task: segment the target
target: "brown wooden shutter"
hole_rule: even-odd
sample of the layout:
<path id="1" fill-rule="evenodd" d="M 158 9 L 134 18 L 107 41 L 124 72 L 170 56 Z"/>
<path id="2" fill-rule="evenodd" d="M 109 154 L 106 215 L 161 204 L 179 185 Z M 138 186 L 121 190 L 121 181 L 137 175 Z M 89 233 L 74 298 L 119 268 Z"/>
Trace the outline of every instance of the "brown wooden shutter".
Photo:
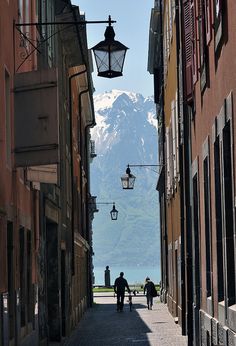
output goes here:
<path id="1" fill-rule="evenodd" d="M 197 81 L 198 77 L 198 68 L 197 49 L 197 34 L 196 13 L 196 9 L 195 0 L 192 0 L 191 5 L 191 19 L 192 43 L 192 73 L 193 83 L 194 85 Z"/>
<path id="2" fill-rule="evenodd" d="M 183 23 L 184 45 L 184 49 L 185 71 L 185 98 L 188 100 L 192 99 L 193 82 L 192 73 L 192 61 L 193 63 L 192 56 L 193 53 L 192 48 L 192 37 L 191 16 L 191 1 L 189 0 L 184 0 L 183 3 Z"/>
<path id="3" fill-rule="evenodd" d="M 24 167 L 44 165 L 55 164 L 59 162 L 59 119 L 58 121 L 59 112 L 58 73 L 56 68 L 48 69 L 15 74 L 14 81 L 14 104 L 15 108 L 14 117 L 14 141 L 15 147 L 14 149 L 15 167 Z"/>

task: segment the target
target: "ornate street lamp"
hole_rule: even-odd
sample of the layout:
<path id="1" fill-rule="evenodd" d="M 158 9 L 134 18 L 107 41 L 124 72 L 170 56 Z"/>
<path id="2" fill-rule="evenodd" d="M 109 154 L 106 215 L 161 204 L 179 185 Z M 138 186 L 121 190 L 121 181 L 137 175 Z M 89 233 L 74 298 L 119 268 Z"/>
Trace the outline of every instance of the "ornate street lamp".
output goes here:
<path id="1" fill-rule="evenodd" d="M 136 177 L 132 174 L 131 175 L 131 171 L 128 164 L 126 171 L 126 174 L 121 177 L 122 188 L 125 189 L 133 189 L 134 187 L 134 185 Z"/>
<path id="2" fill-rule="evenodd" d="M 97 205 L 108 205 L 112 204 L 113 206 L 111 211 L 110 212 L 111 220 L 117 220 L 118 216 L 118 211 L 115 206 L 115 202 L 96 202 L 96 197 L 93 197 L 93 202 L 92 200 L 87 204 L 91 205 L 91 210 L 94 212 L 98 212 L 99 210 L 98 208 L 97 210 Z"/>
<path id="3" fill-rule="evenodd" d="M 115 34 L 114 30 L 111 24 L 117 22 L 111 19 L 110 15 L 107 21 L 64 21 L 46 22 L 24 23 L 14 23 L 15 27 L 20 33 L 23 38 L 33 47 L 33 51 L 28 53 L 23 62 L 27 60 L 35 50 L 38 50 L 42 43 L 45 43 L 51 36 L 45 39 L 40 43 L 34 45 L 21 30 L 21 27 L 36 26 L 45 26 L 68 25 L 66 26 L 75 25 L 81 25 L 94 24 L 107 23 L 109 24 L 106 28 L 104 35 L 106 39 L 100 42 L 92 48 L 94 55 L 98 71 L 98 76 L 109 78 L 113 78 L 117 77 L 122 76 L 124 61 L 126 53 L 128 47 L 127 47 L 118 41 L 114 40 Z M 18 68 L 22 65 L 22 63 Z"/>
<path id="4" fill-rule="evenodd" d="M 115 207 L 115 203 L 113 203 L 113 207 L 111 211 L 110 210 L 111 220 L 117 220 L 118 216 L 118 212 Z"/>
<path id="5" fill-rule="evenodd" d="M 118 41 L 114 40 L 115 34 L 113 27 L 111 25 L 111 18 L 110 15 L 108 20 L 109 26 L 106 27 L 104 35 L 106 39 L 100 42 L 91 49 L 93 50 L 99 76 L 107 78 L 112 78 L 122 76 L 124 61 L 127 49 L 127 47 Z"/>
<path id="6" fill-rule="evenodd" d="M 134 165 L 129 165 L 129 164 L 127 165 L 126 174 L 122 176 L 121 177 L 121 181 L 123 190 L 124 189 L 133 189 L 136 177 L 132 174 L 131 173 L 130 167 L 160 167 L 164 166 L 162 164 L 156 165 L 138 165 L 140 164 Z M 156 170 L 155 172 L 157 173 Z"/>

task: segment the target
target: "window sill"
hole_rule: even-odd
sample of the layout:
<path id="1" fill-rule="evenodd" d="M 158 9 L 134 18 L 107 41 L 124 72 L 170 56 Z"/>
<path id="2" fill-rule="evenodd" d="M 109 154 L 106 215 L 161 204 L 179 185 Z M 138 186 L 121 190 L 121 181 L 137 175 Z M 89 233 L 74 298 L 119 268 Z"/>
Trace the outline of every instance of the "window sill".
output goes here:
<path id="1" fill-rule="evenodd" d="M 233 305 L 228 308 L 228 324 L 229 328 L 233 330 L 235 333 L 236 331 L 236 304 Z"/>

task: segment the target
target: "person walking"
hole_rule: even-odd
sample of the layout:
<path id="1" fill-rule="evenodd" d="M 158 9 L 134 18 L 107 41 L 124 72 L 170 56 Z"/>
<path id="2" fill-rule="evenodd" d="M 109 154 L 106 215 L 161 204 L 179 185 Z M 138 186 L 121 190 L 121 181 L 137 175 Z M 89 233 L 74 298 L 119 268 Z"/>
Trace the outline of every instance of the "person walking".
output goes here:
<path id="1" fill-rule="evenodd" d="M 120 272 L 120 276 L 119 277 L 115 279 L 114 286 L 114 291 L 117 295 L 117 311 L 123 311 L 124 301 L 125 291 L 125 289 L 126 287 L 129 294 L 130 292 L 129 286 L 127 281 L 124 277 L 123 278 L 124 274 L 123 272 Z"/>
<path id="2" fill-rule="evenodd" d="M 146 283 L 144 287 L 144 296 L 146 293 L 147 303 L 148 309 L 152 310 L 153 302 L 154 292 L 156 292 L 156 289 L 154 284 L 150 279 L 148 276 L 145 281 L 146 281 Z"/>

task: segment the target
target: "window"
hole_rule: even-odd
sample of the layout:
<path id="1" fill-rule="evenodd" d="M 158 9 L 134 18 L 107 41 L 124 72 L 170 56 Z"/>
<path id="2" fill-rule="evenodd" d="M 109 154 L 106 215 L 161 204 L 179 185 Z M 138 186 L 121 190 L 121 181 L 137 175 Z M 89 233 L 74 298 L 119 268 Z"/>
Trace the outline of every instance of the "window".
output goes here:
<path id="1" fill-rule="evenodd" d="M 174 186 L 176 189 L 178 178 L 179 180 L 179 126 L 178 107 L 178 95 L 176 92 L 176 97 L 174 98 L 176 99 L 171 102 L 171 116 L 172 136 L 173 156 L 173 172 L 174 182 Z"/>
<path id="2" fill-rule="evenodd" d="M 11 222 L 7 222 L 7 256 L 8 278 L 8 288 L 9 310 L 9 338 L 10 340 L 14 338 L 15 332 L 15 325 L 14 321 L 15 317 L 15 311 L 14 280 L 14 251 L 13 230 L 13 223 Z"/>
<path id="3" fill-rule="evenodd" d="M 217 250 L 216 248 L 217 254 L 217 274 L 218 296 L 218 302 L 223 301 L 224 299 L 224 282 L 223 259 L 223 254 L 222 231 L 222 213 L 221 206 L 222 202 L 221 183 L 221 177 L 220 156 L 220 152 L 219 135 L 214 144 L 214 167 L 215 189 L 215 201 L 216 223 L 216 232 Z"/>
<path id="4" fill-rule="evenodd" d="M 196 44 L 196 40 L 195 7 L 195 0 L 183 0 L 183 32 L 184 36 L 183 43 L 185 53 L 184 60 L 185 82 L 185 97 L 187 101 L 191 101 L 193 97 L 193 85 L 197 79 L 197 67 Z"/>
<path id="5" fill-rule="evenodd" d="M 168 3 L 169 9 L 168 11 L 169 15 L 169 30 L 168 28 L 170 35 L 170 40 L 172 40 L 173 32 L 173 17 L 172 4 L 172 0 L 169 0 L 169 5 Z"/>
<path id="6" fill-rule="evenodd" d="M 172 196 L 173 192 L 173 162 L 173 131 L 171 123 L 171 121 L 170 120 L 169 133 L 169 168 L 170 186 L 170 193 Z"/>
<path id="7" fill-rule="evenodd" d="M 177 174 L 177 146 L 176 125 L 176 111 L 175 107 L 176 103 L 174 99 L 171 103 L 171 118 L 172 132 L 172 136 L 173 154 L 173 179 L 174 189 L 176 188 Z"/>
<path id="8" fill-rule="evenodd" d="M 174 290 L 173 289 L 173 266 L 172 249 L 172 243 L 169 243 L 168 248 L 168 270 L 169 286 L 169 292 L 172 297 L 173 297 Z"/>
<path id="9" fill-rule="evenodd" d="M 235 258 L 236 254 L 234 234 L 235 224 L 234 216 L 233 215 L 235 206 L 234 201 L 233 151 L 232 138 L 233 134 L 232 127 L 232 119 L 233 115 L 232 102 L 232 93 L 230 93 L 221 109 L 221 110 L 216 120 L 216 128 L 217 132 L 214 145 L 215 195 L 216 222 L 217 250 L 218 292 L 218 301 L 224 300 L 226 307 L 228 307 L 236 303 L 235 296 L 235 292 L 236 288 L 235 283 Z M 227 308 L 226 311 L 226 320 L 227 316 Z"/>
<path id="10" fill-rule="evenodd" d="M 206 44 L 207 42 L 207 37 L 206 32 L 207 34 L 206 23 L 206 19 L 205 17 L 206 13 L 205 4 L 205 0 L 200 0 L 199 3 L 199 45 L 200 65 L 200 79 L 201 83 L 200 84 L 202 93 L 204 91 L 207 85 L 208 64 L 208 48 Z"/>
<path id="11" fill-rule="evenodd" d="M 211 0 L 205 0 L 205 21 L 206 37 L 206 43 L 209 44 L 211 40 L 211 30 L 212 26 L 211 9 Z"/>
<path id="12" fill-rule="evenodd" d="M 206 266 L 206 284 L 207 296 L 211 296 L 211 231 L 210 204 L 210 189 L 209 168 L 209 158 L 210 157 L 206 156 L 203 162 L 204 185 L 204 210 L 205 232 L 205 244 Z"/>
<path id="13" fill-rule="evenodd" d="M 25 316 L 26 310 L 26 290 L 25 271 L 25 261 L 26 263 L 25 256 L 25 232 L 23 227 L 22 226 L 19 230 L 20 250 L 20 307 L 21 323 L 21 327 L 25 326 L 26 322 Z"/>
<path id="14" fill-rule="evenodd" d="M 167 56 L 167 60 L 169 59 L 170 51 L 170 36 L 169 19 L 169 7 L 167 3 L 166 6 L 166 18 L 165 22 L 166 36 L 166 42 Z"/>
<path id="15" fill-rule="evenodd" d="M 166 171 L 167 177 L 166 176 L 167 186 L 167 190 L 166 192 L 167 196 L 167 200 L 170 196 L 170 184 L 171 186 L 170 179 L 170 156 L 169 139 L 169 127 L 166 127 L 166 163 L 167 167 Z"/>
<path id="16" fill-rule="evenodd" d="M 223 34 L 222 23 L 222 0 L 215 0 L 214 3 L 214 22 L 215 40 L 215 51 L 217 50 Z"/>
<path id="17" fill-rule="evenodd" d="M 27 230 L 27 308 L 28 318 L 28 322 L 32 322 L 33 320 L 33 294 L 32 275 L 32 235 L 30 230 Z"/>
<path id="18" fill-rule="evenodd" d="M 55 31 L 55 30 L 54 26 L 49 25 L 45 26 L 44 25 L 39 29 L 40 31 L 41 39 L 46 41 L 45 42 L 45 49 L 46 55 L 44 56 L 46 63 L 49 67 L 53 67 L 54 65 L 55 51 L 55 35 L 53 35 Z M 39 3 L 39 21 L 44 22 L 54 22 L 55 20 L 55 15 L 54 0 L 46 0 L 48 1 L 43 0 L 43 1 Z"/>
<path id="19" fill-rule="evenodd" d="M 197 308 L 200 308 L 200 245 L 199 247 L 200 241 L 200 237 L 199 216 L 199 199 L 198 178 L 198 174 L 196 173 L 193 178 L 193 216 L 194 238 L 194 258 L 195 266 L 194 277 L 195 285 L 194 283 L 195 291 L 195 303 Z"/>
<path id="20" fill-rule="evenodd" d="M 197 82 L 198 78 L 198 69 L 197 50 L 197 34 L 196 15 L 196 11 L 195 0 L 192 0 L 191 5 L 191 25 L 192 43 L 192 66 L 193 84 L 195 84 Z"/>
<path id="21" fill-rule="evenodd" d="M 26 23 L 29 22 L 30 22 L 31 15 L 30 17 L 30 15 L 31 13 L 29 0 L 25 0 L 25 2 L 24 0 L 25 4 L 24 13 L 25 11 L 24 19 Z"/>
<path id="22" fill-rule="evenodd" d="M 176 103 L 174 99 L 171 103 L 171 117 L 169 127 L 166 127 L 166 162 L 167 168 L 166 172 L 167 176 L 166 180 L 167 182 L 167 199 L 169 199 L 174 192 L 177 186 L 178 174 L 178 152 L 177 154 L 178 148 L 178 123 L 177 125 L 178 120 L 175 119 L 177 118 L 176 107 L 175 109 Z"/>
<path id="23" fill-rule="evenodd" d="M 226 263 L 227 277 L 226 281 L 227 289 L 227 298 L 229 306 L 235 303 L 235 265 L 234 258 L 235 260 L 234 238 L 233 215 L 233 207 L 234 209 L 232 193 L 233 189 L 232 178 L 232 169 L 231 148 L 231 144 L 230 121 L 228 121 L 223 130 L 223 181 L 224 197 L 223 201 L 224 207 L 224 213 L 225 223 L 224 227 L 225 231 Z"/>
<path id="24" fill-rule="evenodd" d="M 18 10 L 19 20 L 21 24 L 23 21 L 23 0 L 18 0 Z"/>
<path id="25" fill-rule="evenodd" d="M 47 25 L 48 49 L 48 62 L 50 67 L 54 66 L 53 65 L 54 53 L 55 48 L 54 43 L 54 37 L 52 36 L 55 30 L 54 31 L 54 26 L 49 25 L 48 27 Z M 52 22 L 55 20 L 54 15 L 54 1 L 47 1 L 47 21 Z"/>

